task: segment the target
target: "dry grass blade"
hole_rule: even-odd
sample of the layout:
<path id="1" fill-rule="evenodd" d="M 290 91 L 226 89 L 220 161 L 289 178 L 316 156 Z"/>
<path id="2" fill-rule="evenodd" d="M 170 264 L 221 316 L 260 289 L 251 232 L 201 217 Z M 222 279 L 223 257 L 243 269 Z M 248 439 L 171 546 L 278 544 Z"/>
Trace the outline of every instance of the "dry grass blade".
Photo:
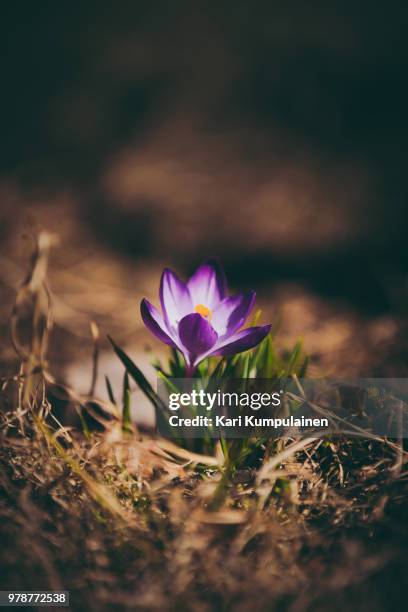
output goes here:
<path id="1" fill-rule="evenodd" d="M 216 457 L 212 457 L 207 455 L 198 454 L 178 446 L 168 440 L 160 437 L 157 441 L 158 446 L 169 455 L 174 457 L 180 459 L 184 460 L 192 464 L 200 464 L 205 465 L 211 467 L 215 467 L 219 466 L 219 461 Z"/>
<path id="2" fill-rule="evenodd" d="M 93 342 L 92 367 L 92 374 L 90 388 L 89 392 L 89 396 L 93 396 L 94 394 L 98 376 L 99 344 L 99 339 L 100 335 L 98 326 L 94 321 L 90 321 L 90 329 Z"/>
<path id="3" fill-rule="evenodd" d="M 281 472 L 276 468 L 300 451 L 304 450 L 316 443 L 316 438 L 305 438 L 288 445 L 285 449 L 276 455 L 264 461 L 259 471 L 258 470 L 256 481 L 259 498 L 258 499 L 258 508 L 262 509 L 270 495 L 276 481 L 276 479 L 282 476 Z M 270 482 L 267 485 L 265 481 Z"/>
<path id="4" fill-rule="evenodd" d="M 30 270 L 17 293 L 16 299 L 11 318 L 11 334 L 13 343 L 17 353 L 23 361 L 31 360 L 34 367 L 43 363 L 47 346 L 48 336 L 52 326 L 51 298 L 46 280 L 49 254 L 51 246 L 56 243 L 56 236 L 44 232 L 39 234 L 31 260 Z M 20 337 L 19 325 L 22 309 L 29 311 L 30 325 L 30 332 L 26 342 Z"/>
<path id="5" fill-rule="evenodd" d="M 239 525 L 245 523 L 248 519 L 248 515 L 244 512 L 228 508 L 212 512 L 207 512 L 202 509 L 195 511 L 192 515 L 192 519 L 205 524 L 224 525 Z"/>
<path id="6" fill-rule="evenodd" d="M 109 490 L 107 486 L 97 480 L 88 474 L 84 468 L 68 453 L 49 430 L 47 426 L 41 419 L 35 418 L 36 425 L 43 435 L 46 440 L 48 445 L 51 446 L 77 476 L 79 476 L 86 486 L 92 498 L 103 508 L 113 516 L 122 520 L 128 523 L 131 519 L 130 515 L 126 512 L 117 499 Z"/>

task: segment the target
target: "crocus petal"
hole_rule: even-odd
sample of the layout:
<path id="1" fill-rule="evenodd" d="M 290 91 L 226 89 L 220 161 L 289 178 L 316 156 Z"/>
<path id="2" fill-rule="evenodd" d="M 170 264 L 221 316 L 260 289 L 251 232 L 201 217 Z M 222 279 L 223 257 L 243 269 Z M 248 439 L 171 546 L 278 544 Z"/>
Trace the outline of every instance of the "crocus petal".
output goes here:
<path id="1" fill-rule="evenodd" d="M 252 309 L 257 295 L 252 291 L 248 293 L 232 296 L 225 298 L 213 312 L 211 322 L 220 338 L 227 334 L 231 335 L 243 325 Z"/>
<path id="2" fill-rule="evenodd" d="M 144 323 L 149 330 L 161 341 L 175 348 L 177 347 L 174 341 L 170 336 L 167 330 L 166 325 L 160 313 L 150 302 L 145 299 L 143 299 L 140 306 L 141 314 Z"/>
<path id="3" fill-rule="evenodd" d="M 220 263 L 215 259 L 210 259 L 199 267 L 190 279 L 187 284 L 191 297 L 193 303 L 193 307 L 200 304 L 204 305 L 213 311 L 226 295 L 226 281 L 224 272 Z"/>
<path id="4" fill-rule="evenodd" d="M 162 274 L 160 288 L 160 297 L 164 320 L 170 328 L 176 328 L 179 321 L 187 314 L 192 312 L 193 307 L 189 291 L 185 283 L 179 279 L 175 273 L 169 269 L 165 269 Z"/>
<path id="5" fill-rule="evenodd" d="M 185 349 L 184 353 L 188 355 L 188 361 L 192 364 L 197 361 L 200 355 L 204 353 L 213 347 L 218 339 L 218 335 L 209 322 L 204 317 L 197 313 L 193 313 L 184 317 L 179 323 L 178 330 L 180 341 Z"/>
<path id="6" fill-rule="evenodd" d="M 206 356 L 223 356 L 242 352 L 252 348 L 259 344 L 267 335 L 271 329 L 271 325 L 266 325 L 264 326 L 252 327 L 242 330 L 231 336 L 225 338 L 217 343 L 213 348 Z"/>

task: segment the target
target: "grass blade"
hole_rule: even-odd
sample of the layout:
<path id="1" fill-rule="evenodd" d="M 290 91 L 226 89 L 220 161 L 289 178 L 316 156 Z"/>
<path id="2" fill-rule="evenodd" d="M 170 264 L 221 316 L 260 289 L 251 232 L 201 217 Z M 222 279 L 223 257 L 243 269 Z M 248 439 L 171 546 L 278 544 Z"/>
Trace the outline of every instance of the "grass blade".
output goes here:
<path id="1" fill-rule="evenodd" d="M 124 375 L 123 390 L 123 399 L 122 422 L 122 430 L 128 433 L 132 433 L 133 429 L 131 421 L 131 412 L 130 408 L 131 402 L 131 395 L 129 381 L 129 376 L 126 370 Z"/>
<path id="2" fill-rule="evenodd" d="M 167 418 L 162 419 L 167 413 L 167 407 L 154 390 L 142 372 L 125 352 L 116 344 L 112 338 L 108 335 L 108 338 L 115 352 L 123 364 L 126 370 L 154 407 L 156 412 L 156 422 L 160 421 L 162 426 L 166 426 Z"/>
<path id="3" fill-rule="evenodd" d="M 109 399 L 112 404 L 117 405 L 116 400 L 114 395 L 112 386 L 109 379 L 107 375 L 105 375 L 105 381 L 108 395 Z"/>

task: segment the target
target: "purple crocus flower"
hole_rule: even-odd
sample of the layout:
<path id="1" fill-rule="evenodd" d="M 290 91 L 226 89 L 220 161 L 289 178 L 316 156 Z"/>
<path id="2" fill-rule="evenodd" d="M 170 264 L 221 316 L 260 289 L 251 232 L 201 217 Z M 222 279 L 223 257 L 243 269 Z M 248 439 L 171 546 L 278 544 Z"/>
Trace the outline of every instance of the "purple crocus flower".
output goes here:
<path id="1" fill-rule="evenodd" d="M 227 286 L 224 272 L 218 260 L 210 259 L 199 267 L 186 284 L 172 271 L 166 268 L 161 276 L 160 295 L 162 314 L 149 302 L 144 298 L 141 303 L 141 314 L 146 327 L 160 340 L 168 345 L 180 350 L 183 354 L 190 372 L 202 360 L 211 356 L 221 356 L 235 354 L 253 348 L 265 338 L 270 329 L 270 325 L 252 327 L 241 330 L 254 305 L 256 295 L 253 291 L 232 296 L 227 296 Z"/>

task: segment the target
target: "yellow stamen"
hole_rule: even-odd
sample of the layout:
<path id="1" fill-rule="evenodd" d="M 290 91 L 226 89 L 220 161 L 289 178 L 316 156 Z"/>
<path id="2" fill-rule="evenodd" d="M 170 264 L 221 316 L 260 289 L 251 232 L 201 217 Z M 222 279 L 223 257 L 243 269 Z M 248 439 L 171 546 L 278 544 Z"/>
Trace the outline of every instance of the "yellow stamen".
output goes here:
<path id="1" fill-rule="evenodd" d="M 211 321 L 212 316 L 212 312 L 209 308 L 202 304 L 199 304 L 195 306 L 194 311 L 199 314 Z"/>

